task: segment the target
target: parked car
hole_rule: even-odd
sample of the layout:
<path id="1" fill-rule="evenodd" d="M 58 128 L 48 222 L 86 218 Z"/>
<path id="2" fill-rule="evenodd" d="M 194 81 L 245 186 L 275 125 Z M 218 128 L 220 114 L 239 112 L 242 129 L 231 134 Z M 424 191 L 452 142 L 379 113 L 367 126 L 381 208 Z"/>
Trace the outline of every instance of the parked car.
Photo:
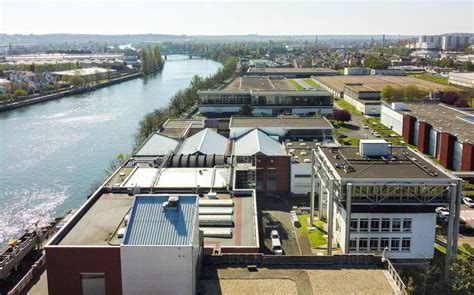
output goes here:
<path id="1" fill-rule="evenodd" d="M 282 250 L 280 238 L 279 234 L 277 230 L 272 230 L 271 232 L 271 236 L 272 252 L 276 255 L 281 255 L 283 254 L 283 250 Z"/>
<path id="2" fill-rule="evenodd" d="M 365 125 L 360 126 L 364 129 L 368 129 L 369 127 L 366 125 Z"/>
<path id="3" fill-rule="evenodd" d="M 376 131 L 374 131 L 373 134 L 375 137 L 380 137 L 380 134 Z"/>
<path id="4" fill-rule="evenodd" d="M 462 202 L 470 208 L 474 208 L 474 200 L 469 197 L 463 197 L 462 200 Z"/>
<path id="5" fill-rule="evenodd" d="M 442 212 L 450 212 L 448 211 L 450 210 L 445 207 L 437 207 L 435 210 L 435 211 L 438 215 Z"/>

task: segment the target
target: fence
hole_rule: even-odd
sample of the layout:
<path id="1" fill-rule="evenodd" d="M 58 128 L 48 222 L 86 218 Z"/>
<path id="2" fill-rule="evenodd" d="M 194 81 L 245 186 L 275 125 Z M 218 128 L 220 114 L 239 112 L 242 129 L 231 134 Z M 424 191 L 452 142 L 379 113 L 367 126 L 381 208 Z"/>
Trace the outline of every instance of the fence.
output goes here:
<path id="1" fill-rule="evenodd" d="M 353 266 L 357 265 L 359 266 L 364 265 L 381 266 L 381 259 L 379 256 L 371 255 L 345 255 L 323 256 L 289 256 L 285 255 L 281 256 L 274 255 L 252 254 L 225 254 L 221 255 L 204 256 L 204 265 L 249 265 L 249 264 L 261 266 L 305 265 L 308 266 L 347 266 L 351 265 Z"/>
<path id="2" fill-rule="evenodd" d="M 45 265 L 46 259 L 44 253 L 34 264 L 28 273 L 6 294 L 9 295 L 13 295 L 20 294 L 25 288 L 35 277 L 39 277 L 40 274 Z"/>
<path id="3" fill-rule="evenodd" d="M 408 295 L 407 290 L 406 292 L 406 287 L 402 280 L 398 274 L 396 270 L 393 266 L 389 259 L 386 259 L 387 266 L 387 270 L 396 286 L 398 290 L 398 294 L 404 295 Z"/>

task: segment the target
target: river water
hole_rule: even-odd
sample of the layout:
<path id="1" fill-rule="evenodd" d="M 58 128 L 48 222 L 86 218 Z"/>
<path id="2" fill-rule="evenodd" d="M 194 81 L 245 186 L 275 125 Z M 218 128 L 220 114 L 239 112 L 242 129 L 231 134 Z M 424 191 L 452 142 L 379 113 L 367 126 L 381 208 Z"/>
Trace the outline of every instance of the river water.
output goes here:
<path id="1" fill-rule="evenodd" d="M 166 105 L 170 97 L 180 89 L 186 87 L 193 75 L 207 76 L 215 72 L 220 64 L 214 61 L 201 59 L 189 59 L 184 55 L 169 56 L 163 71 L 151 77 L 135 79 L 91 92 L 33 105 L 10 111 L 0 113 L 0 245 L 20 232 L 33 221 L 39 218 L 45 221 L 83 203 L 90 192 L 92 184 L 104 177 L 105 170 L 110 166 L 110 162 L 120 153 L 129 153 L 133 144 L 133 137 L 140 120 L 147 112 Z"/>

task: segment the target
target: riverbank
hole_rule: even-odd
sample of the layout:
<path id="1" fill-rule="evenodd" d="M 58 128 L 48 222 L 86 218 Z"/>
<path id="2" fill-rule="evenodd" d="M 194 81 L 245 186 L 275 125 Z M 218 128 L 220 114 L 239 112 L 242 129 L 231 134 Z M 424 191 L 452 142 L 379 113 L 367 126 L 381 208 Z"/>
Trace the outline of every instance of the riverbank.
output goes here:
<path id="1" fill-rule="evenodd" d="M 71 89 L 66 90 L 51 94 L 35 97 L 30 97 L 25 99 L 8 102 L 0 103 L 0 112 L 14 109 L 29 105 L 60 98 L 72 95 L 80 94 L 93 91 L 102 88 L 133 79 L 138 78 L 144 75 L 141 73 L 132 73 L 103 82 L 101 82 L 93 86 L 81 87 L 77 88 L 72 86 Z"/>

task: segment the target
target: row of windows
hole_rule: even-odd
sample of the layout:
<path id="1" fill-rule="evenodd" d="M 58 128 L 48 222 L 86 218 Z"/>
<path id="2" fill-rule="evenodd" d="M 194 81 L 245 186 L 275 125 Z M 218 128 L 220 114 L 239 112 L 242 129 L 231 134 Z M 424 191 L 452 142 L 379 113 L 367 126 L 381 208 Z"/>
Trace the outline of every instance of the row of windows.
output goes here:
<path id="1" fill-rule="evenodd" d="M 357 219 L 350 219 L 350 231 L 353 232 L 411 232 L 412 228 L 412 219 L 410 218 L 376 218 L 363 218 Z"/>
<path id="2" fill-rule="evenodd" d="M 398 251 L 409 252 L 411 247 L 411 238 L 407 238 L 391 237 L 393 238 L 385 237 L 380 238 L 351 238 L 349 242 L 349 251 L 366 252 L 383 251 L 386 247 L 388 251 Z"/>

